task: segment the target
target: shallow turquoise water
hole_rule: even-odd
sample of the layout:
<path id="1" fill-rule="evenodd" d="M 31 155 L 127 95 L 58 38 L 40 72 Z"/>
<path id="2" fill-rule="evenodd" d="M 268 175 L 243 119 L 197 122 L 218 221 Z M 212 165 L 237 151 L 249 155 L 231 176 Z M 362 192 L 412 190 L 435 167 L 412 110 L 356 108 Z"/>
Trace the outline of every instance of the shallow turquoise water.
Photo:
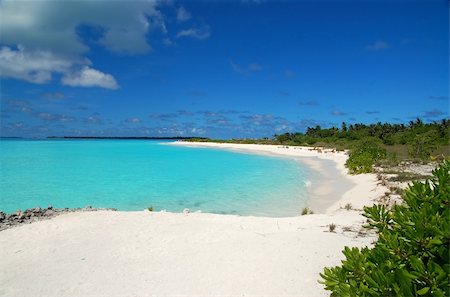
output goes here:
<path id="1" fill-rule="evenodd" d="M 160 141 L 132 140 L 0 140 L 0 210 L 8 212 L 32 207 L 52 205 L 56 207 L 82 207 L 89 205 L 96 207 L 110 207 L 122 210 L 142 210 L 151 205 L 157 210 L 165 209 L 169 211 L 179 212 L 186 208 L 214 213 L 232 213 L 242 215 L 283 216 L 298 215 L 300 209 L 306 204 L 307 192 L 305 185 L 309 174 L 307 169 L 292 160 L 281 158 L 239 153 L 222 150 L 183 147 L 166 145 Z"/>

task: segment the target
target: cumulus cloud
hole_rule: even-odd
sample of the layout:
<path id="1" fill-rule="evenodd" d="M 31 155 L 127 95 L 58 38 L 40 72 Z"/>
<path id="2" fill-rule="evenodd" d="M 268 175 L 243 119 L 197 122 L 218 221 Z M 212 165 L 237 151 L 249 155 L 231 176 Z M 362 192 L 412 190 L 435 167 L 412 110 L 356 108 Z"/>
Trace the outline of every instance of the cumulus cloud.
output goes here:
<path id="1" fill-rule="evenodd" d="M 11 78 L 23 80 L 34 83 L 40 84 L 48 82 L 52 79 L 52 73 L 55 72 L 63 73 L 69 70 L 73 62 L 57 56 L 48 51 L 37 50 L 32 52 L 27 52 L 23 46 L 19 46 L 17 50 L 5 46 L 0 49 L 0 76 L 6 78 Z"/>
<path id="2" fill-rule="evenodd" d="M 104 73 L 86 66 L 79 71 L 71 73 L 66 74 L 61 80 L 62 84 L 77 87 L 75 86 L 82 87 L 100 87 L 110 89 L 116 89 L 120 87 L 112 75 Z"/>
<path id="3" fill-rule="evenodd" d="M 374 51 L 385 50 L 390 48 L 390 44 L 389 44 L 386 42 L 380 40 L 366 46 L 367 49 L 370 50 Z"/>
<path id="4" fill-rule="evenodd" d="M 78 58 L 69 59 L 56 55 L 49 51 L 27 51 L 22 45 L 15 49 L 5 46 L 0 49 L 0 77 L 18 79 L 38 84 L 49 83 L 52 79 L 52 73 L 58 73 L 64 75 L 60 82 L 64 85 L 83 87 L 89 87 L 96 86 L 111 89 L 118 89 L 118 84 L 112 75 L 103 73 L 88 66 L 78 66 L 78 64 L 90 64 L 89 61 Z M 47 99 L 63 99 L 54 97 L 52 98 L 47 97 Z"/>
<path id="5" fill-rule="evenodd" d="M 151 49 L 147 35 L 150 30 L 158 29 L 165 33 L 167 32 L 162 14 L 157 8 L 157 1 L 94 1 L 90 0 L 82 1 L 21 1 L 3 0 L 0 5 L 0 16 L 1 22 L 0 33 L 4 46 L 0 51 L 0 72 L 2 77 L 23 80 L 33 83 L 41 84 L 50 82 L 54 73 L 64 74 L 64 84 L 72 86 L 97 86 L 112 89 L 117 88 L 117 84 L 112 76 L 84 66 L 91 66 L 91 62 L 82 56 L 90 50 L 77 29 L 81 27 L 98 28 L 99 36 L 94 41 L 108 50 L 117 53 L 138 54 L 147 52 Z M 87 76 L 96 80 L 93 84 L 82 79 Z"/>
<path id="6" fill-rule="evenodd" d="M 179 22 L 183 22 L 188 20 L 191 19 L 191 14 L 182 6 L 177 9 L 177 19 Z"/>
<path id="7" fill-rule="evenodd" d="M 188 37 L 196 39 L 207 39 L 210 35 L 210 28 L 209 26 L 205 26 L 201 28 L 195 28 L 185 29 L 178 32 L 176 36 L 178 38 L 184 37 Z"/>
<path id="8" fill-rule="evenodd" d="M 76 28 L 81 25 L 96 26 L 102 28 L 104 33 L 98 40 L 100 44 L 113 51 L 137 53 L 148 51 L 150 47 L 147 42 L 146 35 L 149 29 L 156 27 L 165 28 L 163 17 L 156 6 L 156 1 L 51 1 L 20 1 L 4 0 L 1 5 L 0 16 L 2 23 L 1 29 L 2 41 L 7 44 L 22 44 L 31 50 L 44 49 L 51 49 L 60 53 L 76 55 L 88 51 L 88 48 L 77 35 Z"/>

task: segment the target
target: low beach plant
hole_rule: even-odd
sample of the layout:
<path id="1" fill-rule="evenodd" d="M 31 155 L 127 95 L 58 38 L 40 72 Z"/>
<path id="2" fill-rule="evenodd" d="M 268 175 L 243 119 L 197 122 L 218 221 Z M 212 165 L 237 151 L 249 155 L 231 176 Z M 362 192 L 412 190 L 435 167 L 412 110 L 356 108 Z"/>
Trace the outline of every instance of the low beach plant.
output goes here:
<path id="1" fill-rule="evenodd" d="M 334 223 L 330 223 L 332 224 L 329 224 L 329 232 L 335 232 L 336 225 Z"/>
<path id="2" fill-rule="evenodd" d="M 345 209 L 348 211 L 353 209 L 353 207 L 351 203 L 347 203 L 345 206 Z"/>
<path id="3" fill-rule="evenodd" d="M 310 208 L 307 207 L 304 207 L 302 210 L 301 215 L 315 214 L 314 213 Z"/>
<path id="4" fill-rule="evenodd" d="M 438 168 L 433 171 L 433 177 L 425 182 L 413 182 L 405 191 L 403 197 L 404 205 L 396 205 L 390 210 L 382 205 L 375 205 L 371 207 L 365 207 L 364 214 L 369 223 L 366 227 L 375 229 L 378 234 L 378 239 L 373 248 L 353 248 L 345 247 L 343 252 L 346 258 L 342 262 L 342 266 L 327 268 L 320 274 L 322 278 L 321 283 L 332 292 L 332 296 L 430 296 L 450 296 L 449 276 L 450 272 L 449 248 L 450 238 L 450 162 L 444 161 Z"/>

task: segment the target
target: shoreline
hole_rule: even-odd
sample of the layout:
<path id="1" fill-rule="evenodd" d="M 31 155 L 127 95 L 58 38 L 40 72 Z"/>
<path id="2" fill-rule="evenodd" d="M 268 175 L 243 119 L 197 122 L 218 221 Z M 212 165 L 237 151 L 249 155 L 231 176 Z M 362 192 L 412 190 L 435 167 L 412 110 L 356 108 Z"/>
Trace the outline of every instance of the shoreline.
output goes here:
<path id="1" fill-rule="evenodd" d="M 321 176 L 313 182 L 318 182 L 317 185 L 311 185 L 308 190 L 309 194 L 312 195 L 308 198 L 307 207 L 318 213 L 322 213 L 331 214 L 344 207 L 348 204 L 354 209 L 360 210 L 365 206 L 373 204 L 375 200 L 388 190 L 387 188 L 378 184 L 377 176 L 373 173 L 354 175 L 349 174 L 345 164 L 348 157 L 347 152 L 338 152 L 331 149 L 315 148 L 299 146 L 266 145 L 254 144 L 237 144 L 227 143 L 193 142 L 179 141 L 165 144 L 199 148 L 204 148 L 223 149 L 243 153 L 249 153 L 280 157 L 290 158 L 304 165 L 313 170 Z M 301 209 L 298 210 L 300 215 Z M 337 173 L 337 177 L 333 175 Z"/>
<path id="2" fill-rule="evenodd" d="M 138 211 L 90 211 L 70 212 L 29 224 L 22 224 L 0 232 L 0 272 L 0 296 L 35 296 L 58 297 L 104 296 L 216 296 L 330 296 L 318 281 L 324 268 L 339 265 L 344 256 L 342 252 L 345 246 L 361 248 L 372 245 L 377 235 L 362 228 L 365 220 L 360 211 L 341 209 L 347 203 L 352 203 L 355 209 L 372 201 L 382 187 L 377 185 L 375 175 L 354 176 L 343 174 L 346 155 L 313 151 L 309 148 L 301 149 L 262 146 L 250 147 L 245 145 L 246 153 L 270 153 L 308 162 L 316 170 L 327 171 L 331 165 L 339 173 L 338 184 L 344 177 L 355 184 L 339 197 L 328 200 L 325 213 L 281 218 L 213 214 L 207 213 L 181 213 Z M 323 197 L 337 194 L 326 183 L 321 189 Z M 207 144 L 222 149 L 225 145 Z"/>

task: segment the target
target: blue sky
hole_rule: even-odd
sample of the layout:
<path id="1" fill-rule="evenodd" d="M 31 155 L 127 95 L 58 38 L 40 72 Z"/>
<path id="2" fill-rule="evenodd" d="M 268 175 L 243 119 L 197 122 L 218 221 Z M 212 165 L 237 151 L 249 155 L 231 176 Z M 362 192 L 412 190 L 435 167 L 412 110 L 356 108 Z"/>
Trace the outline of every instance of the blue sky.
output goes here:
<path id="1" fill-rule="evenodd" d="M 449 7 L 448 1 L 236 1 L 232 2 L 204 1 L 187 2 L 165 1 L 35 1 L 31 2 L 2 0 L 0 6 L 1 136 L 45 137 L 51 135 L 92 136 L 155 136 L 258 137 L 303 130 L 310 126 L 328 127 L 342 123 L 407 122 L 419 116 L 427 122 L 449 117 Z"/>

